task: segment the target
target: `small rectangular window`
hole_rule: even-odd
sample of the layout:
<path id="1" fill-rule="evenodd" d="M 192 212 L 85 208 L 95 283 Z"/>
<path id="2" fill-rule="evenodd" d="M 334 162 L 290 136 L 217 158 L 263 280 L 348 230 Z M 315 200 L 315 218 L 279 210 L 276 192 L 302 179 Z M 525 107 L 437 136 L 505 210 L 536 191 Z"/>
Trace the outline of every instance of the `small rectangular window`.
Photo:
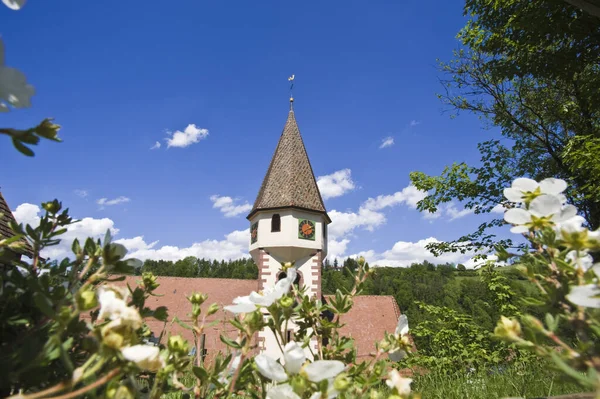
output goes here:
<path id="1" fill-rule="evenodd" d="M 281 219 L 279 214 L 275 214 L 272 216 L 271 225 L 271 231 L 274 232 L 280 232 L 281 228 Z"/>

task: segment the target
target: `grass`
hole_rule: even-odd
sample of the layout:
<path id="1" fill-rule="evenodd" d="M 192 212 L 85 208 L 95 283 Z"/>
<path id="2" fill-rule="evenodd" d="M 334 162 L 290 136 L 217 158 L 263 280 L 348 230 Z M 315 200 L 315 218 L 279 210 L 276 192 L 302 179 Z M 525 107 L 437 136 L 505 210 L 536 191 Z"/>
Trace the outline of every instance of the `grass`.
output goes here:
<path id="1" fill-rule="evenodd" d="M 526 366 L 512 366 L 500 372 L 485 371 L 480 373 L 456 374 L 447 375 L 433 372 L 425 375 L 415 377 L 412 385 L 413 391 L 421 393 L 422 399 L 480 399 L 519 398 L 544 398 L 558 395 L 583 392 L 581 388 L 575 384 L 562 379 L 560 375 L 551 371 L 542 364 Z M 184 397 L 182 393 L 177 392 L 163 395 L 163 398 L 172 399 L 179 399 Z M 185 376 L 180 380 L 188 386 L 193 385 L 194 377 L 190 374 Z"/>
<path id="2" fill-rule="evenodd" d="M 584 392 L 579 386 L 565 379 L 560 375 L 550 370 L 542 364 L 525 366 L 512 366 L 500 372 L 492 372 L 486 371 L 478 373 L 445 375 L 437 373 L 431 373 L 426 375 L 415 377 L 412 387 L 415 392 L 420 392 L 423 399 L 487 399 L 516 397 L 525 398 L 542 398 L 566 394 Z"/>

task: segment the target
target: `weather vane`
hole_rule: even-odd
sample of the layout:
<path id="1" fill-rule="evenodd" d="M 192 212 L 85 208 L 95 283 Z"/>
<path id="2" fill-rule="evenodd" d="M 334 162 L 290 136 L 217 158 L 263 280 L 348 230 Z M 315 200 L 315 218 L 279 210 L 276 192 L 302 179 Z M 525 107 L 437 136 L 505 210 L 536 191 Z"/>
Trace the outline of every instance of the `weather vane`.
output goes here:
<path id="1" fill-rule="evenodd" d="M 293 109 L 293 102 L 294 100 L 293 95 L 293 91 L 295 75 L 293 73 L 288 79 L 288 80 L 290 83 L 290 109 Z"/>

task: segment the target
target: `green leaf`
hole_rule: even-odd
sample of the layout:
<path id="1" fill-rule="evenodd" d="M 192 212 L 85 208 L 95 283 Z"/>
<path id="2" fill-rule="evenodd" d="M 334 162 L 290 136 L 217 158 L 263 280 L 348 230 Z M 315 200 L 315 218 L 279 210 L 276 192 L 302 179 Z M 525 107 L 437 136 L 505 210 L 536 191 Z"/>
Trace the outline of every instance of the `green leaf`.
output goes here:
<path id="1" fill-rule="evenodd" d="M 20 141 L 14 138 L 12 140 L 14 146 L 18 151 L 27 156 L 33 157 L 34 156 L 34 152 Z"/>
<path id="2" fill-rule="evenodd" d="M 50 299 L 40 292 L 36 292 L 33 294 L 33 298 L 36 305 L 46 316 L 53 318 L 55 314 L 52 303 Z"/>
<path id="3" fill-rule="evenodd" d="M 220 340 L 228 346 L 233 348 L 236 349 L 241 349 L 241 345 L 233 340 L 232 340 L 228 338 L 223 335 L 220 335 Z"/>
<path id="4" fill-rule="evenodd" d="M 203 384 L 208 380 L 209 376 L 208 372 L 202 367 L 194 366 L 193 365 L 192 370 L 194 374 L 202 383 Z"/>
<path id="5" fill-rule="evenodd" d="M 168 317 L 168 311 L 167 307 L 163 306 L 159 306 L 161 307 L 156 308 L 153 313 L 153 317 L 158 320 L 162 321 L 166 321 Z"/>

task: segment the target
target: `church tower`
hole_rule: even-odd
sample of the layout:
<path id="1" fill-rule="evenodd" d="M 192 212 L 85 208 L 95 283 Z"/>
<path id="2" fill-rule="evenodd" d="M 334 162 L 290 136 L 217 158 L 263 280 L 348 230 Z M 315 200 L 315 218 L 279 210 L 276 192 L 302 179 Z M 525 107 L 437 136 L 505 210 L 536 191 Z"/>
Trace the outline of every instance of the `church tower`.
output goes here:
<path id="1" fill-rule="evenodd" d="M 321 272 L 322 262 L 327 254 L 327 226 L 331 221 L 326 210 L 291 106 L 283 131 L 253 207 L 247 218 L 250 222 L 251 240 L 249 250 L 259 270 L 259 290 L 272 286 L 281 278 L 281 263 L 294 262 L 298 273 L 297 284 L 307 289 L 307 295 L 321 297 Z M 269 352 L 270 345 L 267 331 L 262 332 L 263 349 Z"/>

